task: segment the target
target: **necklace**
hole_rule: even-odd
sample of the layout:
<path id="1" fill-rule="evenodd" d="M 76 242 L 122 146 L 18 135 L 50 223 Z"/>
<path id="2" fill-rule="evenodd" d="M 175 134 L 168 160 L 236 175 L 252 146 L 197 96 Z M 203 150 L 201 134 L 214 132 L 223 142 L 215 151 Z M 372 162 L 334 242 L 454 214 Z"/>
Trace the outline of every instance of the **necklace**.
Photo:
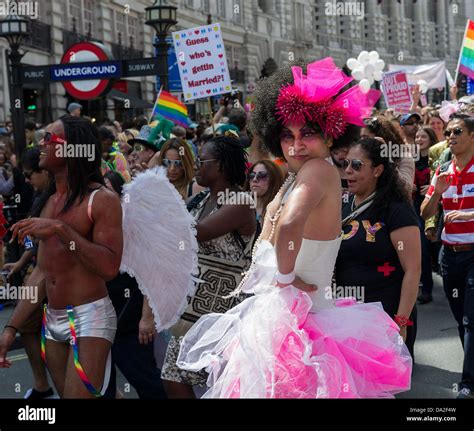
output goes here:
<path id="1" fill-rule="evenodd" d="M 273 237 L 276 227 L 276 223 L 278 220 L 282 211 L 284 203 L 282 198 L 284 198 L 283 193 L 287 191 L 291 186 L 295 180 L 296 174 L 290 171 L 287 178 L 279 190 L 274 199 L 276 200 L 281 198 L 280 204 L 278 210 L 271 217 L 268 212 L 265 216 L 265 221 L 268 220 L 271 224 L 271 231 L 268 239 L 269 243 Z M 243 285 L 247 282 L 255 267 L 255 259 L 256 251 L 258 247 L 262 240 L 263 234 L 263 228 L 260 235 L 256 240 L 252 250 L 252 260 L 249 269 L 241 274 L 243 277 L 237 288 L 227 297 L 239 295 L 242 290 Z"/>

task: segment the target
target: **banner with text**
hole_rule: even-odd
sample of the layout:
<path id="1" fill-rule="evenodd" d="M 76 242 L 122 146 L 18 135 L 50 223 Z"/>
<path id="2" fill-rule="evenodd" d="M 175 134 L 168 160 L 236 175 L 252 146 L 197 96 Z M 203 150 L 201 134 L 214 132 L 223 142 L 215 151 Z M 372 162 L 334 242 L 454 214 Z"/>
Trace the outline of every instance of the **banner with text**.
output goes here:
<path id="1" fill-rule="evenodd" d="M 390 108 L 404 109 L 406 107 L 411 105 L 411 95 L 406 73 L 402 71 L 397 71 L 395 72 L 384 73 L 383 77 L 382 86 L 383 92 L 387 106 Z"/>
<path id="2" fill-rule="evenodd" d="M 230 92 L 232 88 L 229 73 L 224 44 L 222 38 L 221 29 L 220 24 L 213 24 L 175 32 L 172 33 L 173 42 L 177 56 L 179 70 L 185 101 L 212 96 Z"/>

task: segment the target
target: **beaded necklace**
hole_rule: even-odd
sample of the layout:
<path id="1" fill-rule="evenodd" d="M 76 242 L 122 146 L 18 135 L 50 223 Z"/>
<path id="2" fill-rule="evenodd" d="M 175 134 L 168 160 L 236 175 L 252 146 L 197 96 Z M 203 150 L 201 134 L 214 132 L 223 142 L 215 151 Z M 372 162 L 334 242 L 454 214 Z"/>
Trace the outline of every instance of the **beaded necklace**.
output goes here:
<path id="1" fill-rule="evenodd" d="M 268 220 L 271 224 L 272 228 L 269 236 L 267 240 L 270 242 L 273 237 L 276 227 L 276 223 L 280 216 L 283 209 L 284 201 L 283 203 L 284 195 L 284 191 L 286 195 L 286 193 L 290 188 L 293 184 L 296 178 L 296 174 L 290 171 L 287 178 L 279 190 L 277 194 L 274 199 L 276 200 L 281 198 L 280 204 L 278 210 L 271 217 L 268 211 L 265 217 L 265 221 Z M 258 247 L 262 240 L 264 228 L 261 233 L 257 240 L 256 240 L 252 250 L 252 262 L 249 268 L 246 272 L 242 273 L 243 277 L 239 285 L 228 297 L 233 296 L 237 296 L 241 291 L 243 286 L 247 281 L 253 271 L 255 264 L 255 257 L 256 251 Z M 265 223 L 262 225 L 265 226 Z"/>

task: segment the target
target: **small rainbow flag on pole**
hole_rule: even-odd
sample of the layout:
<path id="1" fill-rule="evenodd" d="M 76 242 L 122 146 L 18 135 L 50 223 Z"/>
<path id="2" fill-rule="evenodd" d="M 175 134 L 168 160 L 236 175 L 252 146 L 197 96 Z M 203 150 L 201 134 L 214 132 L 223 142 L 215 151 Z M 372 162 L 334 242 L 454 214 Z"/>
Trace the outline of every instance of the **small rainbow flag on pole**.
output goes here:
<path id="1" fill-rule="evenodd" d="M 468 19 L 467 23 L 462 46 L 458 62 L 458 66 L 456 72 L 455 83 L 457 82 L 457 78 L 459 72 L 471 78 L 474 78 L 474 22 Z"/>
<path id="2" fill-rule="evenodd" d="M 150 121 L 152 121 L 158 114 L 165 118 L 180 126 L 187 127 L 190 123 L 188 115 L 187 107 L 181 102 L 176 98 L 166 91 L 160 90 L 155 103 L 151 116 Z"/>

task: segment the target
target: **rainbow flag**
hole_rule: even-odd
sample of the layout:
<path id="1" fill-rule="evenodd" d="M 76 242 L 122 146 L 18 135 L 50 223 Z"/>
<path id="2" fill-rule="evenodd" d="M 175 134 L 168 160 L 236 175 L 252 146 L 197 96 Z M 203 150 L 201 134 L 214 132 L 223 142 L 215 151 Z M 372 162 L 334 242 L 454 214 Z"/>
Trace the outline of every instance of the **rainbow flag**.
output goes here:
<path id="1" fill-rule="evenodd" d="M 176 98 L 166 91 L 161 90 L 158 96 L 153 109 L 150 121 L 152 121 L 158 114 L 165 118 L 180 126 L 187 127 L 190 123 L 188 115 L 187 107 L 181 102 Z"/>
<path id="2" fill-rule="evenodd" d="M 471 78 L 474 78 L 474 21 L 468 20 L 462 46 L 459 60 L 458 71 Z"/>

